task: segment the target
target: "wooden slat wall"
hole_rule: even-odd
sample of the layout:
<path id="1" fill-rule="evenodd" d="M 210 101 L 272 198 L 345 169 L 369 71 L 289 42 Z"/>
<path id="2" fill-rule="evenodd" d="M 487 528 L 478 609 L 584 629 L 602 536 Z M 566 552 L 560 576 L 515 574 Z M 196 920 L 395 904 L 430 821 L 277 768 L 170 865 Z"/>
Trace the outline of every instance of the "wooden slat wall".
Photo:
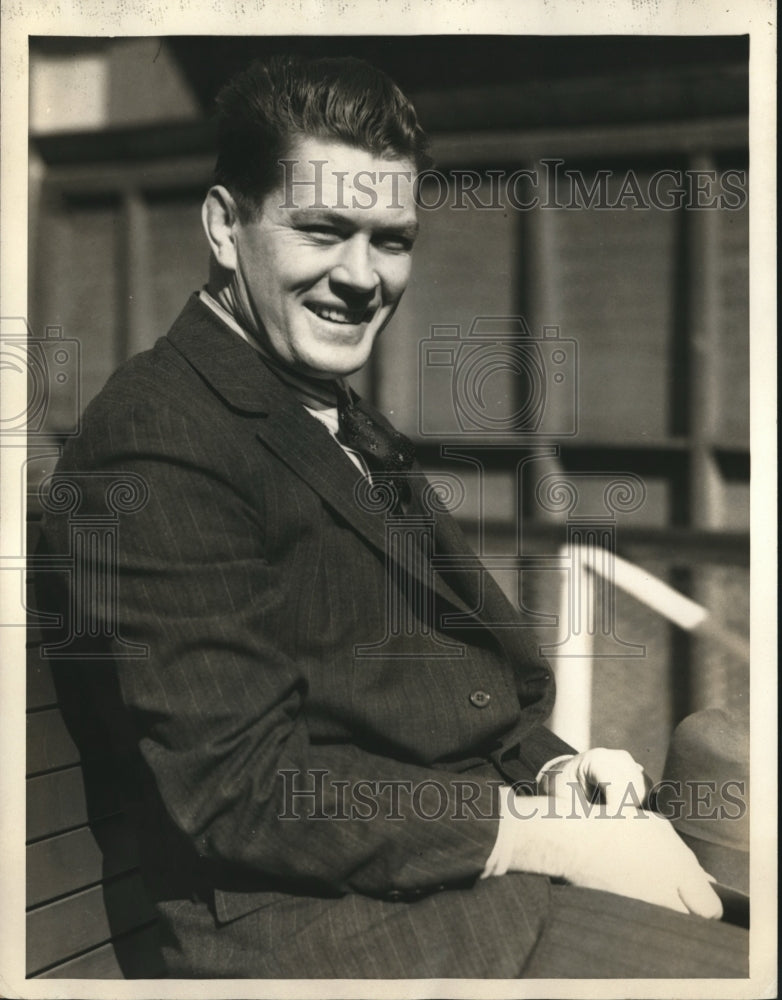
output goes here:
<path id="1" fill-rule="evenodd" d="M 137 930 L 139 926 L 149 924 L 149 904 L 138 875 L 130 875 L 107 884 L 93 887 L 73 894 L 66 898 L 40 907 L 30 914 L 27 926 L 27 965 L 31 971 L 57 966 L 63 955 L 85 954 L 94 948 L 96 942 L 105 942 L 124 932 Z M 107 911 L 118 914 L 118 918 L 109 918 Z"/>
<path id="2" fill-rule="evenodd" d="M 57 771 L 29 778 L 27 784 L 27 841 L 39 840 L 86 824 L 88 819 L 101 820 L 120 811 L 116 790 L 109 785 L 101 789 L 99 803 L 94 796 L 89 808 L 89 815 L 81 767 L 77 765 Z"/>
<path id="3" fill-rule="evenodd" d="M 27 729 L 27 976 L 48 978 L 69 977 L 100 978 L 161 977 L 162 969 L 157 951 L 155 916 L 139 878 L 136 839 L 121 809 L 116 789 L 111 782 L 101 782 L 87 796 L 79 750 L 70 736 L 57 703 L 57 695 L 49 666 L 41 653 L 42 629 L 28 629 L 27 678 L 28 704 Z M 35 550 L 36 524 L 30 524 L 28 552 Z M 28 587 L 28 608 L 33 608 L 32 587 Z"/>
<path id="4" fill-rule="evenodd" d="M 114 938 L 112 942 L 90 950 L 40 974 L 40 978 L 85 978 L 106 979 L 137 978 L 157 978 L 159 973 L 151 970 L 147 956 L 156 944 L 156 927 L 148 925 L 125 935 Z"/>

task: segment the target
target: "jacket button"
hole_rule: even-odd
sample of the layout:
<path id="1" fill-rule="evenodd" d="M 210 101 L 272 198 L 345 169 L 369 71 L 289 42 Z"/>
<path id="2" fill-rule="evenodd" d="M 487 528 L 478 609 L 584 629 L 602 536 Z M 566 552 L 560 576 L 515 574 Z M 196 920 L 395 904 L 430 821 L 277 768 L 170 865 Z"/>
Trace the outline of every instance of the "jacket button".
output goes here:
<path id="1" fill-rule="evenodd" d="M 489 704 L 491 697 L 489 693 L 481 690 L 476 690 L 470 694 L 469 699 L 473 706 L 477 708 L 484 708 Z"/>
<path id="2" fill-rule="evenodd" d="M 402 898 L 403 894 L 400 890 L 393 889 L 388 891 L 387 895 L 389 899 L 396 901 Z"/>

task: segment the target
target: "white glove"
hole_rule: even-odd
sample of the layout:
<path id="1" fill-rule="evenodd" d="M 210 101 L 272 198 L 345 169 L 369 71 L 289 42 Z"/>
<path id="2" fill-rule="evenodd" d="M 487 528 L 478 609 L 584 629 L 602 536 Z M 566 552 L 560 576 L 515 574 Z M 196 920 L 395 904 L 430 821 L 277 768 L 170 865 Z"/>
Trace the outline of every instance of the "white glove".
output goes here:
<path id="1" fill-rule="evenodd" d="M 543 795 L 555 796 L 568 804 L 579 802 L 576 787 L 582 790 L 584 800 L 589 801 L 596 792 L 601 792 L 600 798 L 606 807 L 604 812 L 612 816 L 621 808 L 639 807 L 645 803 L 648 791 L 643 767 L 635 761 L 627 751 L 601 748 L 594 748 L 569 758 L 557 759 L 545 767 L 539 778 L 539 787 Z"/>
<path id="2" fill-rule="evenodd" d="M 722 915 L 722 906 L 710 883 L 709 877 L 666 819 L 644 810 L 626 809 L 616 813 L 591 811 L 588 815 L 583 809 L 551 810 L 552 798 L 517 796 L 515 809 L 516 835 L 509 869 L 543 874 L 564 879 L 573 885 L 615 893 L 679 911 L 716 919 Z"/>

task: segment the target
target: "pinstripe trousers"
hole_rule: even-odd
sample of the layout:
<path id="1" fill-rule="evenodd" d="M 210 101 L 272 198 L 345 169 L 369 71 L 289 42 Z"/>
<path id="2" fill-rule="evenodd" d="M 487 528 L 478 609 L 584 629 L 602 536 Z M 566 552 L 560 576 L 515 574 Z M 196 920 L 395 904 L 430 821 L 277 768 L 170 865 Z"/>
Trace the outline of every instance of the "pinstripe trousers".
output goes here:
<path id="1" fill-rule="evenodd" d="M 515 873 L 477 882 L 471 887 L 430 894 L 415 902 L 396 903 L 353 894 L 333 899 L 313 899 L 291 896 L 221 926 L 208 903 L 181 900 L 159 904 L 163 933 L 163 952 L 170 975 L 177 977 L 296 978 L 723 978 L 748 976 L 748 933 L 742 929 L 603 892 L 553 884 L 543 876 Z M 475 913 L 480 912 L 480 928 L 475 927 Z"/>

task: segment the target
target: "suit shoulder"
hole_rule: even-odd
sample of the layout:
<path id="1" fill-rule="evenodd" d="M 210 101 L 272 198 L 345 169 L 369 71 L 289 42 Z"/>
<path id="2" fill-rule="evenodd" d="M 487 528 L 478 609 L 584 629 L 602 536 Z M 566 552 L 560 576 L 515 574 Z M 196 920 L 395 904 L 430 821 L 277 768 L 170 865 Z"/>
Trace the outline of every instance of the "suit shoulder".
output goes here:
<path id="1" fill-rule="evenodd" d="M 85 418 L 91 410 L 102 410 L 108 407 L 122 406 L 126 402 L 138 402 L 142 400 L 152 404 L 157 398 L 163 401 L 169 398 L 172 391 L 184 389 L 197 381 L 195 374 L 182 356 L 164 335 L 151 348 L 132 357 L 117 368 L 85 411 Z"/>
<path id="2" fill-rule="evenodd" d="M 235 434 L 226 433 L 226 424 L 232 424 L 231 416 L 199 375 L 165 336 L 152 348 L 133 357 L 119 367 L 84 411 L 79 435 L 66 447 L 65 462 L 76 466 L 138 455 L 163 457 L 180 455 L 185 450 L 196 450 L 203 461 L 209 465 L 210 445 L 229 451 Z"/>

